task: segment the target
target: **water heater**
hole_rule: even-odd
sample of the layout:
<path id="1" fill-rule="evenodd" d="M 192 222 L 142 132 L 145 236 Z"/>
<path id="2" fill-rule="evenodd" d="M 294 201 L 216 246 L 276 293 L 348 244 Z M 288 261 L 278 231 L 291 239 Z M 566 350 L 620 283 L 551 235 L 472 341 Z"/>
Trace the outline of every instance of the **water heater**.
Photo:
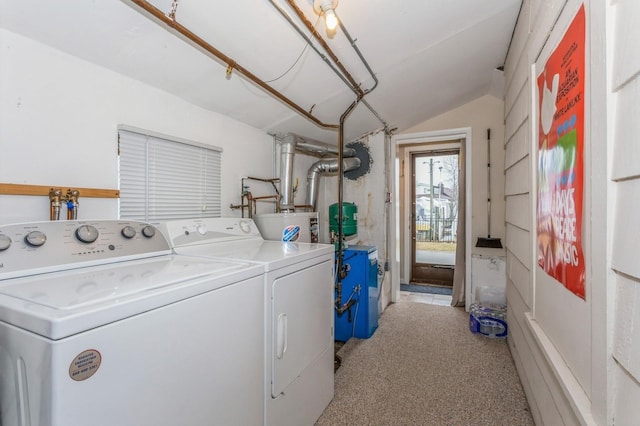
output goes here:
<path id="1" fill-rule="evenodd" d="M 262 214 L 254 216 L 253 218 L 263 238 L 267 240 L 271 240 L 287 242 L 297 242 L 318 243 L 318 212 L 288 212 L 282 213 Z"/>

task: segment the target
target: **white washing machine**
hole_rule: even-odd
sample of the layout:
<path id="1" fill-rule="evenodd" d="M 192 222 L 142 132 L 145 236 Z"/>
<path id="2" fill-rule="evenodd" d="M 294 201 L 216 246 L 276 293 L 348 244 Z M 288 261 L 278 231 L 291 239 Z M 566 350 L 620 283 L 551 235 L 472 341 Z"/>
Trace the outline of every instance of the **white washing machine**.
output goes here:
<path id="1" fill-rule="evenodd" d="M 334 246 L 325 244 L 264 241 L 253 220 L 236 218 L 211 218 L 167 222 L 159 225 L 170 240 L 176 253 L 220 259 L 255 262 L 263 266 L 264 274 L 266 326 L 265 333 L 266 353 L 265 376 L 265 424 L 271 426 L 296 425 L 313 425 L 334 396 L 334 337 L 333 332 L 334 310 L 333 306 L 334 284 Z"/>
<path id="2" fill-rule="evenodd" d="M 91 426 L 261 425 L 264 418 L 263 378 L 264 318 L 263 268 L 244 262 L 224 261 L 173 255 L 166 239 L 150 225 L 132 221 L 45 222 L 0 226 L 0 424 L 6 426 Z"/>

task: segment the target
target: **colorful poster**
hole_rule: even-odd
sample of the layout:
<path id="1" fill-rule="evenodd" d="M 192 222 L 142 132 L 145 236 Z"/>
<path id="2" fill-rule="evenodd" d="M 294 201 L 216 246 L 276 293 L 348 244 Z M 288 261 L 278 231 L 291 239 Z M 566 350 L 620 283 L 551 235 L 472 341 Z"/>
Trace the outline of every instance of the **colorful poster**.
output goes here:
<path id="1" fill-rule="evenodd" d="M 578 12 L 561 41 L 551 54 L 537 80 L 539 114 L 538 133 L 538 145 L 537 241 L 537 262 L 542 269 L 579 297 L 585 300 L 585 270 L 582 246 L 584 175 L 583 154 L 584 150 L 585 46 L 585 13 L 583 4 Z"/>

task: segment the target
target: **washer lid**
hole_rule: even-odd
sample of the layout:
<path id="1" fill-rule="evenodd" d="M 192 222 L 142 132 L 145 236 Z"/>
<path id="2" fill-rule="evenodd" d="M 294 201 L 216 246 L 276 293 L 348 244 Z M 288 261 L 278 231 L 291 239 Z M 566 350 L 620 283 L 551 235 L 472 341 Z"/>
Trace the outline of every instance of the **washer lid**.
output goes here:
<path id="1" fill-rule="evenodd" d="M 188 255 L 230 259 L 241 261 L 258 262 L 264 265 L 265 271 L 268 272 L 321 256 L 333 255 L 335 246 L 326 244 L 253 240 L 251 241 L 239 241 L 220 243 L 204 244 L 196 246 L 178 247 L 174 249 L 176 253 Z"/>
<path id="2" fill-rule="evenodd" d="M 123 262 L 0 281 L 0 320 L 53 339 L 58 339 L 200 294 L 262 274 L 262 268 L 242 262 L 221 261 L 172 255 L 167 255 L 147 259 Z"/>

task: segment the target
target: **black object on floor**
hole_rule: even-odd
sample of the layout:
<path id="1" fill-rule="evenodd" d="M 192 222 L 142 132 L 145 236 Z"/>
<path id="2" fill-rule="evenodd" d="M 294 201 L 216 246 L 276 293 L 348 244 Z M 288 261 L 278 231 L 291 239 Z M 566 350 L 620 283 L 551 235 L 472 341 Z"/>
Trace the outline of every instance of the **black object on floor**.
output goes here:
<path id="1" fill-rule="evenodd" d="M 445 287 L 424 285 L 404 284 L 400 284 L 400 291 L 407 291 L 419 293 L 437 294 L 444 295 L 452 295 L 452 287 Z"/>

